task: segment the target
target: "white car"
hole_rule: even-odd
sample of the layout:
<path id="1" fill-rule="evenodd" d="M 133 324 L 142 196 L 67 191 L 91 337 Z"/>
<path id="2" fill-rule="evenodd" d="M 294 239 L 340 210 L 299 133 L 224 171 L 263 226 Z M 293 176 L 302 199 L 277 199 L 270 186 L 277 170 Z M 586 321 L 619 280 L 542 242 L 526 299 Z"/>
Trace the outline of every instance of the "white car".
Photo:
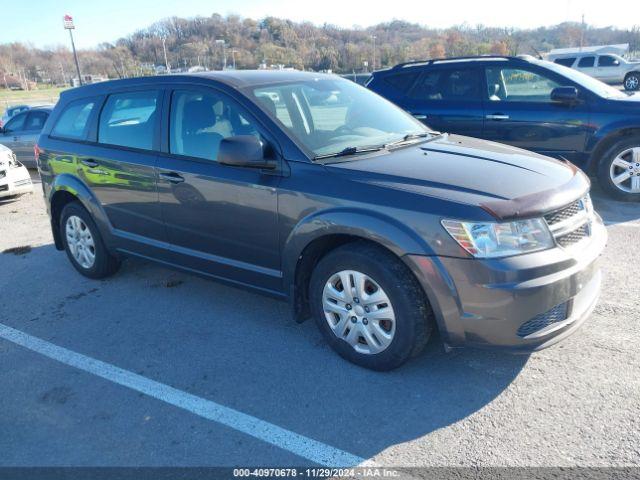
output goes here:
<path id="1" fill-rule="evenodd" d="M 0 199 L 33 192 L 33 186 L 29 172 L 16 158 L 15 154 L 7 147 L 0 145 Z"/>
<path id="2" fill-rule="evenodd" d="M 582 53 L 570 53 L 554 55 L 549 55 L 548 60 L 561 65 L 575 69 L 609 84 L 623 84 L 625 89 L 629 91 L 637 91 L 640 87 L 640 62 L 631 62 L 615 54 L 599 54 L 584 52 Z"/>

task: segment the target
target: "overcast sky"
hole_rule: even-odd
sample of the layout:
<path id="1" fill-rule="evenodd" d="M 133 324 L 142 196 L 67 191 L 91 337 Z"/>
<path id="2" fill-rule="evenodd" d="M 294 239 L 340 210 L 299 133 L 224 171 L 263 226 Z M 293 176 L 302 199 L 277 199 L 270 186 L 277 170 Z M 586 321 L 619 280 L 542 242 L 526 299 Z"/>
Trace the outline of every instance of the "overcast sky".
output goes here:
<path id="1" fill-rule="evenodd" d="M 463 23 L 526 28 L 557 24 L 566 21 L 580 21 L 583 13 L 588 24 L 599 26 L 611 25 L 627 28 L 640 23 L 640 1 L 626 1 L 624 6 L 609 9 L 602 0 L 541 0 L 531 1 L 463 0 L 438 2 L 433 0 L 395 0 L 391 1 L 329 0 L 316 1 L 300 0 L 110 0 L 35 0 L 2 2 L 2 27 L 0 31 L 0 43 L 15 41 L 29 42 L 39 47 L 68 43 L 68 34 L 62 28 L 62 16 L 66 13 L 73 15 L 76 22 L 75 40 L 78 47 L 92 47 L 101 42 L 112 41 L 169 16 L 191 17 L 196 15 L 209 16 L 214 13 L 225 15 L 232 13 L 256 19 L 270 15 L 300 21 L 306 20 L 318 24 L 328 23 L 345 27 L 370 25 L 394 19 L 400 19 L 435 27 L 445 27 Z"/>

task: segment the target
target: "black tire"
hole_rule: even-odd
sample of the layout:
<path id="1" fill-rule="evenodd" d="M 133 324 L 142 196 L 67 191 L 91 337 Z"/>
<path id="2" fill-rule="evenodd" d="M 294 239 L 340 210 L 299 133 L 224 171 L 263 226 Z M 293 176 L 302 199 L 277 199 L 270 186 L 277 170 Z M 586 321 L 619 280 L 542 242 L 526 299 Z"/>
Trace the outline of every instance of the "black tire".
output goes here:
<path id="1" fill-rule="evenodd" d="M 640 137 L 632 137 L 628 139 L 621 140 L 616 143 L 605 152 L 598 164 L 597 175 L 599 184 L 604 191 L 611 197 L 617 200 L 623 201 L 634 202 L 640 201 L 640 193 L 636 193 L 626 192 L 617 187 L 611 178 L 610 173 L 611 166 L 616 157 L 625 150 L 635 147 L 640 147 Z M 640 173 L 640 170 L 634 173 Z"/>
<path id="2" fill-rule="evenodd" d="M 65 251 L 74 268 L 83 275 L 89 278 L 95 279 L 99 279 L 107 277 L 113 274 L 118 270 L 120 263 L 118 259 L 109 253 L 105 246 L 100 232 L 88 211 L 79 202 L 71 202 L 65 206 L 61 214 L 60 219 L 59 229 Z M 90 268 L 83 267 L 76 259 L 71 252 L 68 244 L 66 232 L 66 224 L 69 217 L 76 216 L 80 218 L 89 230 L 94 241 L 95 260 L 93 264 Z"/>
<path id="3" fill-rule="evenodd" d="M 327 342 L 339 355 L 353 363 L 366 368 L 378 371 L 387 371 L 398 367 L 423 350 L 431 334 L 434 322 L 431 309 L 421 287 L 409 269 L 394 255 L 385 249 L 366 242 L 354 242 L 337 248 L 321 259 L 312 273 L 309 296 L 311 303 L 311 310 L 317 325 Z M 359 353 L 348 343 L 334 334 L 325 317 L 322 298 L 325 285 L 333 275 L 344 270 L 353 270 L 364 273 L 376 282 L 388 296 L 395 314 L 395 335 L 387 348 L 379 353 Z"/>
<path id="4" fill-rule="evenodd" d="M 624 83 L 623 83 L 625 90 L 630 91 L 637 91 L 640 87 L 640 72 L 631 72 L 625 76 Z"/>

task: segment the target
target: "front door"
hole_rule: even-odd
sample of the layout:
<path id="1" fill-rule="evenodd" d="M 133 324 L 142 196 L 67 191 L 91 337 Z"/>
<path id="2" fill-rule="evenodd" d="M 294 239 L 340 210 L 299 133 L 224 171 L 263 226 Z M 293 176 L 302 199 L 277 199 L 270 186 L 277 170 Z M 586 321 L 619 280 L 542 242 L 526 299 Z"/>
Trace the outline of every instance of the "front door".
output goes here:
<path id="1" fill-rule="evenodd" d="M 0 143 L 11 149 L 18 159 L 18 160 L 23 161 L 27 155 L 26 147 L 23 141 L 23 134 L 26 123 L 28 112 L 23 112 L 16 115 L 9 120 L 0 134 Z M 31 150 L 31 154 L 33 157 L 33 150 Z"/>
<path id="2" fill-rule="evenodd" d="M 482 78 L 480 69 L 474 69 L 438 68 L 424 72 L 412 88 L 402 106 L 413 115 L 431 128 L 437 131 L 452 133 L 475 137 L 479 137 L 482 133 L 483 121 L 483 111 L 481 93 Z"/>
<path id="3" fill-rule="evenodd" d="M 36 110 L 32 111 L 29 111 L 25 122 L 24 128 L 20 135 L 20 150 L 19 160 L 30 168 L 37 168 L 34 151 L 34 147 L 49 115 L 48 111 Z"/>
<path id="4" fill-rule="evenodd" d="M 571 105 L 551 101 L 551 93 L 553 89 L 562 85 L 563 79 L 529 66 L 521 67 L 496 65 L 486 67 L 486 85 L 485 120 L 482 138 L 553 156 L 562 156 L 570 159 L 583 150 L 589 130 L 589 109 L 586 101 Z"/>
<path id="5" fill-rule="evenodd" d="M 223 138 L 239 135 L 256 135 L 266 139 L 264 132 L 251 115 L 229 96 L 217 90 L 203 88 L 178 90 L 172 92 L 168 138 L 168 152 L 160 157 L 158 165 L 160 203 L 168 239 L 171 244 L 176 263 L 215 276 L 246 284 L 256 285 L 269 290 L 280 290 L 281 284 L 277 213 L 277 187 L 280 176 L 257 169 L 233 167 L 217 164 L 218 147 Z"/>

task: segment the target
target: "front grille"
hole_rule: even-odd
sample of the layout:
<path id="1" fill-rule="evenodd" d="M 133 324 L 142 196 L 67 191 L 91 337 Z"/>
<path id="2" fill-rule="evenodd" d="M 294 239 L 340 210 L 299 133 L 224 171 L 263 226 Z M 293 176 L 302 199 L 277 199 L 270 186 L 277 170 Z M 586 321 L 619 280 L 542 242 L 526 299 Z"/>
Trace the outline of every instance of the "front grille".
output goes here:
<path id="1" fill-rule="evenodd" d="M 23 179 L 25 180 L 21 180 L 14 182 L 14 185 L 17 187 L 31 184 L 31 180 L 29 179 Z"/>
<path id="2" fill-rule="evenodd" d="M 559 245 L 563 247 L 567 247 L 576 243 L 577 243 L 586 237 L 590 236 L 590 230 L 589 225 L 585 224 L 577 229 L 567 234 L 557 237 L 556 241 Z"/>
<path id="3" fill-rule="evenodd" d="M 7 191 L 9 188 L 9 186 L 7 185 L 0 185 L 0 192 L 3 191 Z"/>
<path id="4" fill-rule="evenodd" d="M 566 320 L 568 311 L 568 303 L 566 302 L 555 307 L 544 313 L 537 315 L 520 326 L 516 334 L 521 337 L 526 337 L 551 325 Z"/>
<path id="5" fill-rule="evenodd" d="M 566 248 L 578 243 L 591 235 L 591 231 L 592 209 L 589 194 L 562 208 L 543 216 L 558 246 Z"/>
<path id="6" fill-rule="evenodd" d="M 582 198 L 565 207 L 561 209 L 546 215 L 544 217 L 548 224 L 550 226 L 554 225 L 570 218 L 576 215 L 584 210 L 584 203 Z"/>

